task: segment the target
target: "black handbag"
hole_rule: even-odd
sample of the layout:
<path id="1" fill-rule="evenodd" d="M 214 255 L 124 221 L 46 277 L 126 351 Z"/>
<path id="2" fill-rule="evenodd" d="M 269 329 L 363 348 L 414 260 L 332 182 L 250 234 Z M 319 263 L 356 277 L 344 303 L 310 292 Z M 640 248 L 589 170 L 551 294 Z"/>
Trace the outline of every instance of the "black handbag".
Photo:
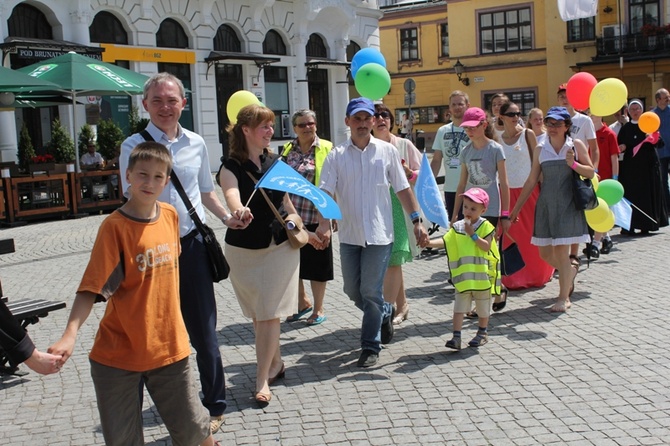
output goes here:
<path id="1" fill-rule="evenodd" d="M 503 249 L 503 237 L 502 233 L 500 238 L 501 258 L 501 274 L 504 276 L 509 276 L 519 271 L 525 267 L 525 263 L 518 247 L 514 239 L 508 236 L 512 242 L 507 248 Z"/>
<path id="2" fill-rule="evenodd" d="M 199 232 L 202 236 L 207 252 L 214 282 L 219 282 L 228 278 L 230 270 L 230 267 L 226 259 L 221 246 L 217 239 L 213 229 L 208 226 L 201 221 L 191 202 L 185 192 L 183 187 L 174 171 L 172 171 L 170 176 L 175 188 L 186 205 L 189 214 L 193 220 Z"/>
<path id="3" fill-rule="evenodd" d="M 598 206 L 598 201 L 591 179 L 581 177 L 577 172 L 573 170 L 573 195 L 576 209 L 580 211 L 587 210 L 592 210 Z"/>

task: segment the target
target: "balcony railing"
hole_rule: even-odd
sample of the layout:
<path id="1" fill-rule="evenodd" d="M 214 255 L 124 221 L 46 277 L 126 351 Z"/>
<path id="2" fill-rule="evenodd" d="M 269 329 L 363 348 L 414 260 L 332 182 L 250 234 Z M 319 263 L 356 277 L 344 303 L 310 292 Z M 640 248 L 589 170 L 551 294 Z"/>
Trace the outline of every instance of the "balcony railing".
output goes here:
<path id="1" fill-rule="evenodd" d="M 663 52 L 670 52 L 670 35 L 664 35 L 646 36 L 642 34 L 636 34 L 624 36 L 604 37 L 597 38 L 597 58 L 620 55 L 648 55 Z"/>

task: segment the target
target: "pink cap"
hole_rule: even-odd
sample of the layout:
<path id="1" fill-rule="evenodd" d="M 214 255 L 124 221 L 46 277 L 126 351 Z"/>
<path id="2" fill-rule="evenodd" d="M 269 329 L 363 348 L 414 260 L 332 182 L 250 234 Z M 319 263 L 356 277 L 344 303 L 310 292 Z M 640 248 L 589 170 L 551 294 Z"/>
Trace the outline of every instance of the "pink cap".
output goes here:
<path id="1" fill-rule="evenodd" d="M 480 188 L 475 187 L 468 190 L 460 195 L 469 198 L 473 201 L 477 203 L 483 204 L 485 208 L 488 207 L 489 201 L 489 197 L 486 191 Z"/>
<path id="2" fill-rule="evenodd" d="M 475 107 L 471 107 L 466 110 L 464 114 L 462 124 L 461 122 L 461 127 L 474 127 L 478 125 L 487 119 L 486 113 L 481 108 Z"/>

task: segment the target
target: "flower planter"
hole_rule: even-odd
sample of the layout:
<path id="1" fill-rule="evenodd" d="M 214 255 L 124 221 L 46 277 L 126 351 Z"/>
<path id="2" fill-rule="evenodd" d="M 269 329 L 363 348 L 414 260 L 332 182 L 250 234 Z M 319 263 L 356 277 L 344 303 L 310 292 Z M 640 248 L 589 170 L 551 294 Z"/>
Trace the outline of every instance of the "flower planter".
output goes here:
<path id="1" fill-rule="evenodd" d="M 30 164 L 28 167 L 30 175 L 34 176 L 37 174 L 44 174 L 49 175 L 50 171 L 55 170 L 55 163 L 51 162 L 50 163 Z"/>

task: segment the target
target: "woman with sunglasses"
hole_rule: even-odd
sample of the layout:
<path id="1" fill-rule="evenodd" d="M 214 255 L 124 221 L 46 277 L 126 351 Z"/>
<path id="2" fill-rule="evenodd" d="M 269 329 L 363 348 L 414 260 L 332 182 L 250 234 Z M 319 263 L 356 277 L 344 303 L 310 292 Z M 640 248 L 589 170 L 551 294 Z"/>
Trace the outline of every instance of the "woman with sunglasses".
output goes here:
<path id="1" fill-rule="evenodd" d="M 413 230 L 414 226 L 408 216 L 404 211 L 400 202 L 391 187 L 391 196 L 393 213 L 394 241 L 387 271 L 384 279 L 383 292 L 386 301 L 396 306 L 396 312 L 393 322 L 396 325 L 400 324 L 408 318 L 409 308 L 404 287 L 402 265 L 411 261 L 419 252 Z M 392 132 L 394 124 L 394 117 L 390 110 L 384 104 L 376 104 L 373 126 L 374 137 L 390 143 L 398 149 L 405 173 L 412 188 L 415 183 L 421 163 L 421 153 L 409 139 L 396 137 Z"/>
<path id="2" fill-rule="evenodd" d="M 310 236 L 310 242 L 300 249 L 300 277 L 298 294 L 299 298 L 298 312 L 287 318 L 286 322 L 295 322 L 311 311 L 311 315 L 306 320 L 306 325 L 319 325 L 325 321 L 324 300 L 327 282 L 333 280 L 334 276 L 332 245 L 328 243 L 322 243 L 315 233 L 318 223 L 318 212 L 312 202 L 301 196 L 290 194 L 291 200 L 302 219 Z M 282 156 L 286 163 L 298 172 L 310 182 L 318 187 L 323 164 L 333 145 L 330 141 L 317 137 L 317 123 L 315 111 L 304 109 L 295 112 L 292 117 L 293 130 L 297 136 L 293 141 L 284 145 Z M 305 290 L 303 280 L 309 280 L 314 302 L 313 307 Z"/>
<path id="3" fill-rule="evenodd" d="M 519 124 L 520 111 L 519 106 L 512 102 L 507 102 L 500 107 L 500 117 L 503 122 L 503 130 L 500 140 L 505 155 L 510 194 L 510 208 L 514 207 L 526 181 L 531 173 L 533 150 L 538 145 L 534 132 L 525 128 Z M 537 247 L 530 243 L 533 232 L 535 207 L 539 193 L 539 187 L 535 186 L 532 191 L 528 202 L 519 215 L 518 221 L 510 228 L 509 237 L 503 239 L 504 249 L 515 240 L 524 260 L 525 267 L 513 274 L 502 278 L 503 285 L 508 289 L 522 289 L 542 286 L 551 279 L 554 269 L 541 258 Z M 493 310 L 498 311 L 505 307 L 505 300 L 499 304 L 494 303 Z"/>
<path id="4" fill-rule="evenodd" d="M 504 153 L 500 144 L 494 140 L 493 129 L 486 117 L 484 110 L 472 106 L 465 111 L 461 125 L 470 140 L 459 156 L 461 164 L 461 171 L 451 223 L 458 221 L 458 212 L 461 208 L 463 200 L 461 194 L 473 187 L 478 187 L 486 191 L 489 197 L 489 205 L 482 215 L 495 226 L 501 221 L 502 230 L 506 232 L 510 229 L 509 212 L 509 191 Z M 498 311 L 506 305 L 507 290 L 503 288 L 501 295 L 494 296 L 494 306 Z M 476 318 L 477 314 L 470 312 L 467 317 Z"/>
<path id="5" fill-rule="evenodd" d="M 537 246 L 541 257 L 559 272 L 559 293 L 557 301 L 551 308 L 551 312 L 564 312 L 571 307 L 570 297 L 574 290 L 574 283 L 579 267 L 572 264 L 569 256 L 571 244 L 589 242 L 590 238 L 584 212 L 576 208 L 573 196 L 573 171 L 584 177 L 593 178 L 595 171 L 586 147 L 582 141 L 572 139 L 569 135 L 572 122 L 568 110 L 564 107 L 551 107 L 545 119 L 548 136 L 543 145 L 538 145 L 533 152 L 533 161 L 530 173 L 510 215 L 511 221 L 516 221 L 526 201 L 536 187 L 542 174 L 542 185 L 536 205 L 533 235 L 531 243 Z"/>

